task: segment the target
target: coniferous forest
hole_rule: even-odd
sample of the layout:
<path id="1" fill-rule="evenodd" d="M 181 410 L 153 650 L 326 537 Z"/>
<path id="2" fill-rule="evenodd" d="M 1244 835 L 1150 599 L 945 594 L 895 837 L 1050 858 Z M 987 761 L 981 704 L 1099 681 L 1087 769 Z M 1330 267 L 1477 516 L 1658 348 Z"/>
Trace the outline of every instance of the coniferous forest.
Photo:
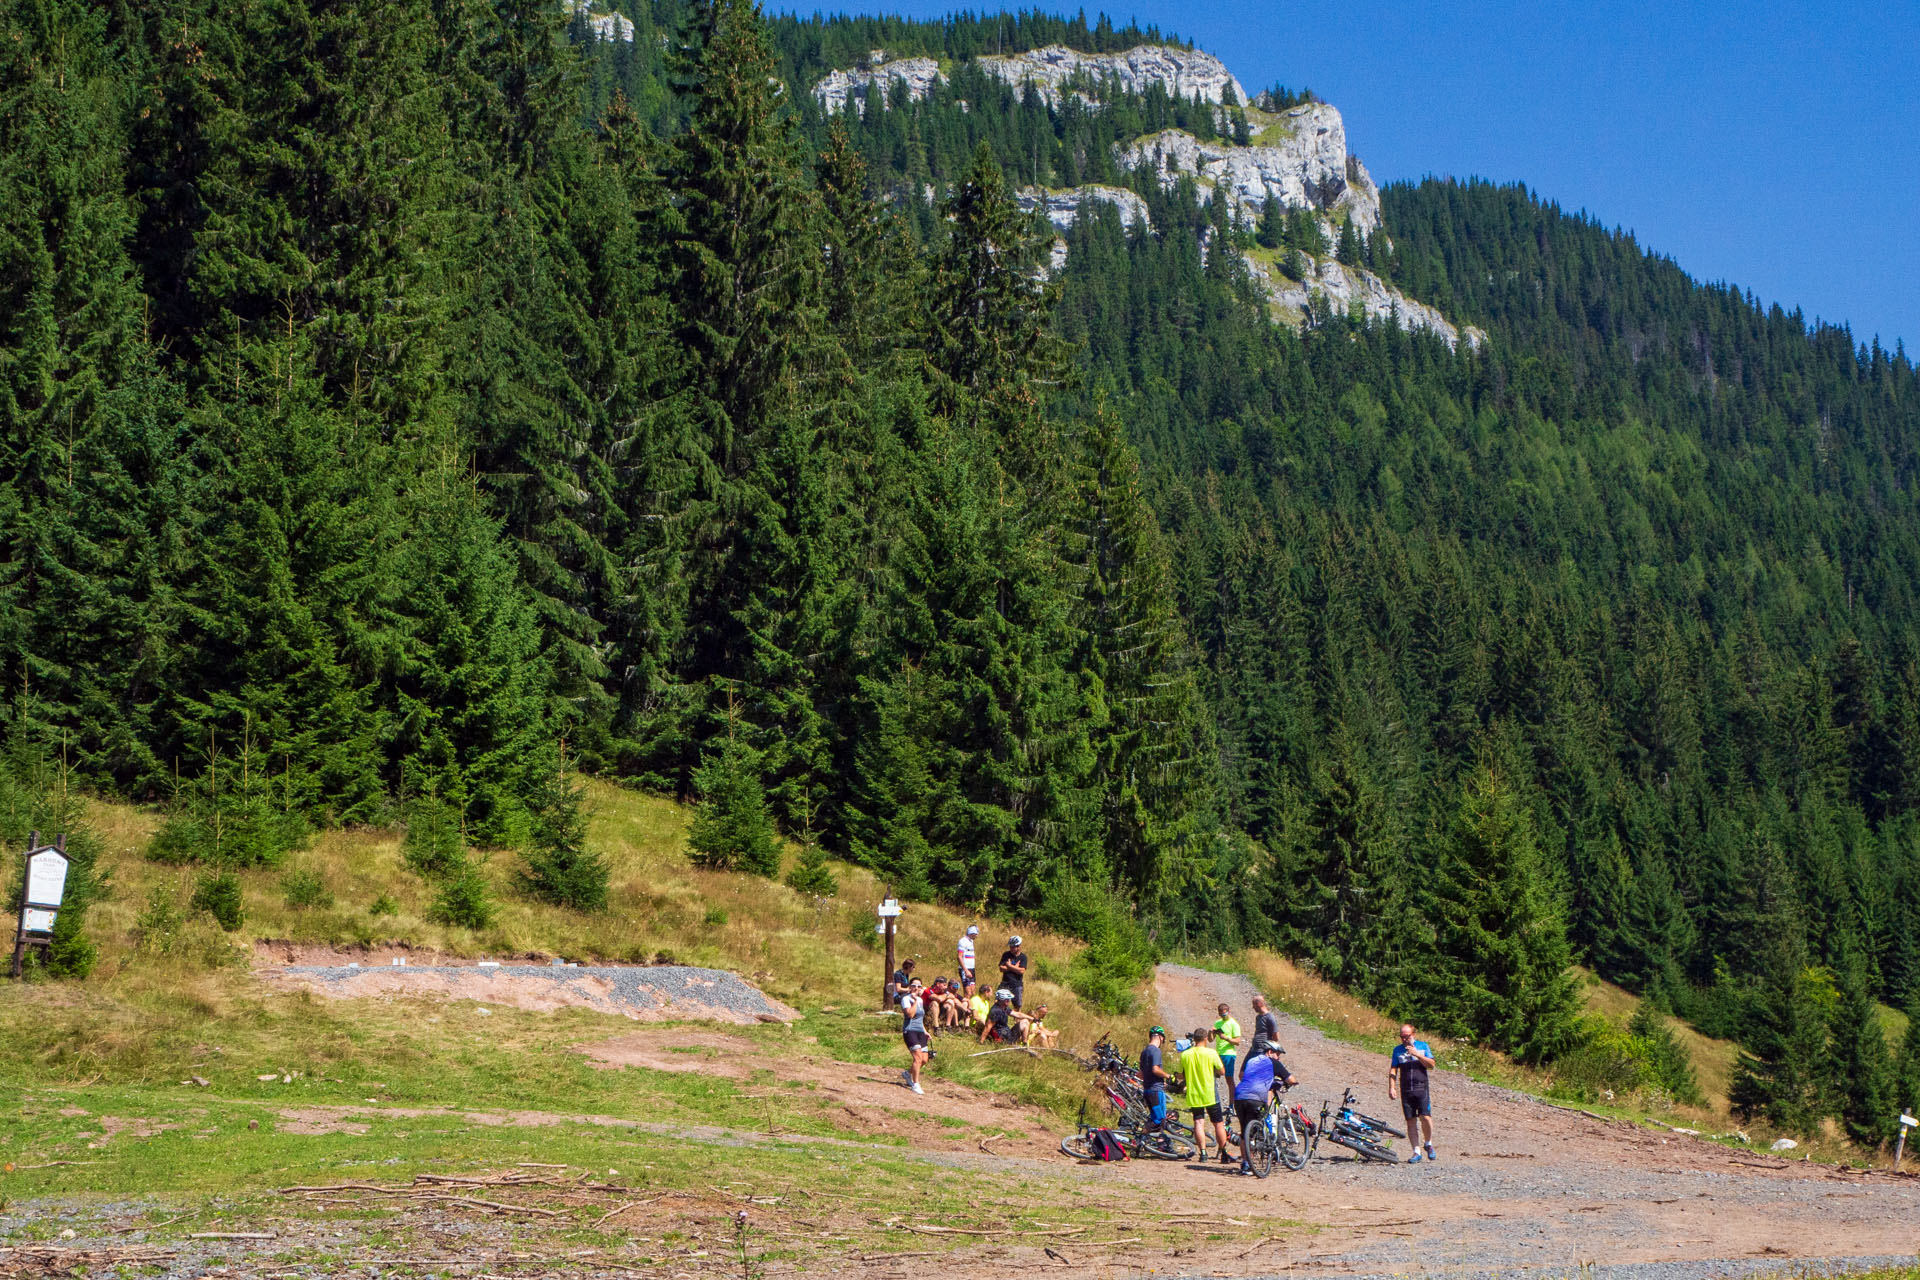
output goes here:
<path id="1" fill-rule="evenodd" d="M 903 893 L 1037 916 L 1088 940 L 1075 985 L 1117 1002 L 1159 953 L 1276 945 L 1373 1002 L 1537 1061 L 1579 1048 L 1574 962 L 1745 1048 L 1734 1102 L 1789 1127 L 1833 1115 L 1877 1141 L 1900 1085 L 1874 1007 L 1920 1005 L 1920 384 L 1908 356 L 1716 285 L 1522 188 L 1437 180 L 1386 189 L 1383 234 L 1353 249 L 1400 290 L 1488 333 L 1479 347 L 1334 314 L 1303 330 L 1275 323 L 1232 245 L 1254 238 L 1195 188 L 1116 171 L 1112 144 L 1161 127 L 1231 135 L 1235 113 L 1154 93 L 1043 103 L 958 62 L 1054 42 L 1105 51 L 1173 37 L 1033 13 L 932 22 L 764 19 L 747 0 L 657 0 L 628 7 L 636 38 L 606 42 L 549 0 L 4 1 L 0 15 L 0 645 L 6 837 L 60 822 L 50 770 L 169 810 L 156 855 L 223 866 L 272 861 L 317 825 L 406 821 L 424 867 L 449 846 L 448 918 L 461 919 L 461 848 L 514 849 L 524 891 L 589 911 L 606 901 L 574 779 L 585 772 L 698 801 L 697 858 L 778 876 L 781 835 L 808 850 L 793 875 L 818 886 L 821 850 L 878 869 Z M 878 47 L 959 64 L 927 98 L 824 117 L 807 86 Z M 1151 208 L 1151 231 L 1088 205 L 1058 272 L 1016 186 L 1133 185 Z M 85 971 L 78 910 L 52 963 Z"/>

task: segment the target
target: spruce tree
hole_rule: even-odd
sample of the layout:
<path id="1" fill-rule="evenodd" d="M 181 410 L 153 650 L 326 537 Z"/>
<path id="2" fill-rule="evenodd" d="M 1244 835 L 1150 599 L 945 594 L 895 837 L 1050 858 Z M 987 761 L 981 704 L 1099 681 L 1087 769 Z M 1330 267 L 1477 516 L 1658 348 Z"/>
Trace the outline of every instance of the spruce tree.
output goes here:
<path id="1" fill-rule="evenodd" d="M 770 878 L 780 871 L 781 851 L 759 773 L 760 757 L 738 733 L 715 738 L 695 775 L 699 798 L 688 834 L 690 855 L 696 864 L 716 869 L 745 871 Z"/>
<path id="2" fill-rule="evenodd" d="M 1896 1062 L 1892 1088 L 1893 1101 L 1907 1114 L 1920 1116 L 1920 998 L 1915 998 L 1908 1003 L 1906 1011 L 1908 1022 L 1901 1049 Z"/>
<path id="3" fill-rule="evenodd" d="M 1795 929 L 1782 929 L 1762 940 L 1762 967 L 1728 1095 L 1735 1114 L 1745 1117 L 1761 1116 L 1778 1127 L 1800 1133 L 1810 1133 L 1828 1112 L 1830 1002 L 1823 999 L 1823 976 L 1808 970 L 1804 945 Z"/>
<path id="4" fill-rule="evenodd" d="M 1892 1137 L 1897 1124 L 1897 1102 L 1895 1096 L 1895 1062 L 1860 960 L 1851 956 L 1838 973 L 1839 998 L 1834 1008 L 1829 1033 L 1832 1050 L 1828 1091 L 1850 1138 L 1871 1148 Z"/>
<path id="5" fill-rule="evenodd" d="M 1470 1034 L 1530 1062 L 1550 1059 L 1574 1043 L 1578 1000 L 1564 922 L 1533 838 L 1531 817 L 1508 781 L 1489 767 L 1483 765 L 1465 780 L 1458 808 L 1441 839 L 1429 903 L 1441 959 L 1432 996 Z"/>

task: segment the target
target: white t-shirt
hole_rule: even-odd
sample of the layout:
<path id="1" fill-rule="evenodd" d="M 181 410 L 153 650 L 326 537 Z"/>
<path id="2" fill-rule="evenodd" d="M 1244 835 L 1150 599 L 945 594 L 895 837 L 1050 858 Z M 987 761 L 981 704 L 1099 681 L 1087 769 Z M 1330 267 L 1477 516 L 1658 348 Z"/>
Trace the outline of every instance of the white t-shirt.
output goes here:
<path id="1" fill-rule="evenodd" d="M 972 936 L 962 936 L 958 943 L 958 959 L 961 967 L 970 971 L 975 968 L 975 945 Z"/>

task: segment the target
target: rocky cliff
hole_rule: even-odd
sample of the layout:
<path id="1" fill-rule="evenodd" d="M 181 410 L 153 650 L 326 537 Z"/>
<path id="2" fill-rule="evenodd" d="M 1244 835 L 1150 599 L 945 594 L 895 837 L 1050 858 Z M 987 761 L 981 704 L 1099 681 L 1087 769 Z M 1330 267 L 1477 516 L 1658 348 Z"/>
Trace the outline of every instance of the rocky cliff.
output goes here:
<path id="1" fill-rule="evenodd" d="M 1234 102 L 1244 104 L 1248 101 L 1244 88 L 1217 58 L 1202 52 L 1152 44 L 1113 54 L 1089 54 L 1054 45 L 1018 54 L 981 57 L 976 61 L 981 70 L 1018 89 L 1031 82 L 1047 104 L 1056 105 L 1067 81 L 1080 77 L 1096 88 L 1111 78 L 1127 93 L 1144 94 L 1157 83 L 1172 96 L 1221 104 L 1231 87 Z"/>
<path id="2" fill-rule="evenodd" d="M 1306 208 L 1344 217 L 1365 236 L 1380 227 L 1379 192 L 1364 167 L 1347 150 L 1344 122 L 1338 110 L 1324 103 L 1308 103 L 1284 112 L 1248 147 L 1204 141 L 1186 132 L 1170 130 L 1144 137 L 1117 152 L 1117 163 L 1129 171 L 1149 166 L 1167 187 L 1183 176 L 1193 177 L 1205 192 L 1222 194 L 1244 221 L 1256 220 L 1270 195 L 1289 208 Z"/>
<path id="3" fill-rule="evenodd" d="M 1142 227 L 1150 229 L 1151 225 L 1147 203 L 1140 195 L 1129 189 L 1090 183 L 1081 187 L 1059 190 L 1034 187 L 1023 188 L 1015 194 L 1022 211 L 1042 210 L 1056 231 L 1065 232 L 1072 227 L 1083 204 L 1090 202 L 1110 204 L 1119 210 L 1122 223 L 1129 228 Z"/>
<path id="4" fill-rule="evenodd" d="M 1368 270 L 1344 265 L 1333 258 L 1318 259 L 1296 252 L 1291 261 L 1299 280 L 1279 266 L 1283 260 L 1257 254 L 1247 256 L 1248 267 L 1262 287 L 1277 319 L 1294 324 L 1311 323 L 1329 313 L 1347 314 L 1357 305 L 1369 320 L 1382 322 L 1395 315 L 1403 329 L 1428 331 L 1442 338 L 1451 348 L 1463 341 L 1476 348 L 1486 339 L 1484 332 L 1471 326 L 1457 327 L 1435 308 L 1413 300 Z"/>
<path id="5" fill-rule="evenodd" d="M 935 59 L 924 57 L 887 59 L 883 50 L 875 49 L 862 66 L 847 70 L 834 71 L 817 83 L 811 92 L 828 115 L 845 109 L 850 102 L 857 114 L 863 114 L 870 98 L 884 106 L 895 82 L 904 83 L 909 100 L 917 101 L 927 96 L 934 84 L 945 80 Z"/>

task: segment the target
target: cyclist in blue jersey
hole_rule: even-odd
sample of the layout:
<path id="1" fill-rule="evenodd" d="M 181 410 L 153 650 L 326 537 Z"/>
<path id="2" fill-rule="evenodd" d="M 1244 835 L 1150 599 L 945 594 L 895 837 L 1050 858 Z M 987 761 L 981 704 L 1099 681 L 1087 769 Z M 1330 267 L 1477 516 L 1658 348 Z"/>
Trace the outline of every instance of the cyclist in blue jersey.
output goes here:
<path id="1" fill-rule="evenodd" d="M 1397 1094 L 1401 1100 L 1409 1138 L 1415 1149 L 1408 1163 L 1437 1159 L 1433 1146 L 1429 1073 L 1435 1064 L 1433 1052 L 1428 1043 L 1417 1039 L 1412 1024 L 1402 1024 L 1399 1033 L 1399 1043 L 1392 1052 L 1388 1080 L 1388 1096 L 1391 1101 Z"/>
<path id="2" fill-rule="evenodd" d="M 1253 1172 L 1248 1153 L 1249 1145 L 1247 1135 L 1254 1126 L 1263 1123 L 1269 1096 L 1280 1087 L 1297 1084 L 1297 1078 L 1288 1071 L 1280 1056 L 1282 1049 L 1269 1041 L 1261 1052 L 1250 1054 L 1234 1091 L 1234 1110 L 1241 1129 L 1241 1174 L 1250 1176 Z"/>

